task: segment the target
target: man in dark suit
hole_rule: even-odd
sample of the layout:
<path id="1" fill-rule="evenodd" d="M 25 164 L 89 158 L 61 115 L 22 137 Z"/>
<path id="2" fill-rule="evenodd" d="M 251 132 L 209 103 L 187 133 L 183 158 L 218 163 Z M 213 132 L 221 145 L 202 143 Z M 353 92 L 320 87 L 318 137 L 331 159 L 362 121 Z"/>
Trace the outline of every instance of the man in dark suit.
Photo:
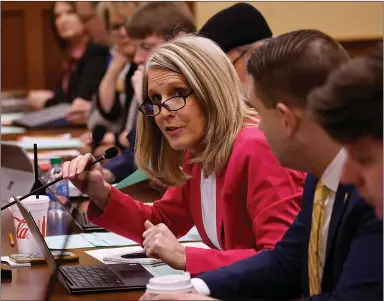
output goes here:
<path id="1" fill-rule="evenodd" d="M 314 88 L 324 84 L 328 75 L 339 66 L 348 61 L 348 55 L 339 43 L 323 33 L 313 30 L 302 30 L 285 34 L 270 40 L 256 50 L 248 63 L 250 90 L 249 101 L 258 111 L 261 117 L 260 127 L 263 131 L 273 151 L 283 166 L 309 172 L 304 189 L 302 210 L 289 230 L 273 250 L 264 251 L 254 256 L 214 271 L 201 274 L 192 280 L 196 291 L 201 294 L 156 296 L 161 300 L 210 299 L 201 295 L 224 299 L 293 299 L 302 297 L 308 300 L 382 300 L 382 258 L 383 254 L 382 223 L 377 220 L 371 207 L 365 204 L 354 188 L 339 183 L 341 171 L 347 154 L 307 113 L 307 94 Z"/>
<path id="2" fill-rule="evenodd" d="M 316 89 L 309 96 L 309 107 L 314 117 L 334 139 L 345 145 L 348 155 L 341 181 L 345 183 L 356 185 L 359 191 L 363 196 L 365 200 L 375 208 L 375 213 L 379 218 L 383 218 L 383 44 L 381 43 L 365 56 L 356 58 L 341 68 L 332 73 L 323 87 Z"/>

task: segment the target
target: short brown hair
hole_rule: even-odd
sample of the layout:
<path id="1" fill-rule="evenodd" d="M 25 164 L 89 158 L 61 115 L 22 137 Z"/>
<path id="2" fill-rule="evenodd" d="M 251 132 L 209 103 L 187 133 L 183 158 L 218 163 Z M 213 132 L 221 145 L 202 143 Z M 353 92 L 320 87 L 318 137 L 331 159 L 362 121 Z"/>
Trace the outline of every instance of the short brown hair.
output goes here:
<path id="1" fill-rule="evenodd" d="M 370 136 L 383 140 L 383 46 L 381 42 L 372 52 L 365 56 L 354 59 L 331 74 L 324 86 L 316 89 L 309 94 L 309 109 L 312 115 L 334 139 L 341 143 L 350 143 L 364 136 Z"/>
<path id="2" fill-rule="evenodd" d="M 298 107 L 305 108 L 307 104 L 307 95 L 313 88 L 323 85 L 327 77 L 331 72 L 349 59 L 347 52 L 339 43 L 329 36 L 317 30 L 299 30 L 284 34 L 268 40 L 255 50 L 248 62 L 247 69 L 248 73 L 253 77 L 257 93 L 266 107 L 273 108 L 282 101 L 289 105 Z"/>
<path id="3" fill-rule="evenodd" d="M 138 8 L 127 23 L 127 31 L 130 38 L 143 39 L 151 35 L 163 37 L 167 40 L 172 37 L 178 32 L 181 31 L 190 33 L 196 31 L 196 29 L 192 15 L 186 3 L 182 2 L 149 2 Z"/>

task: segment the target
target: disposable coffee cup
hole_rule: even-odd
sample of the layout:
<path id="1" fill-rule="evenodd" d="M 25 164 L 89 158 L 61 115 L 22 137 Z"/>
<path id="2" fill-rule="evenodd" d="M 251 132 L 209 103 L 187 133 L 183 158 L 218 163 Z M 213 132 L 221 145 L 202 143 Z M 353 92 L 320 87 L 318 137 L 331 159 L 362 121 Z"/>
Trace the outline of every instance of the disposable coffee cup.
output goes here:
<path id="1" fill-rule="evenodd" d="M 39 248 L 28 227 L 19 209 L 16 204 L 11 206 L 13 216 L 16 238 L 18 249 L 18 253 L 22 254 L 27 253 L 33 253 L 40 252 L 40 248 Z M 39 195 L 38 200 L 35 195 L 29 197 L 21 201 L 21 202 L 27 209 L 31 214 L 44 238 L 46 236 L 47 224 L 47 219 L 49 203 L 49 197 L 45 195 Z M 11 197 L 10 202 L 12 202 L 15 200 Z"/>
<path id="2" fill-rule="evenodd" d="M 190 273 L 186 272 L 180 275 L 170 275 L 155 277 L 151 278 L 148 283 L 146 287 L 146 292 L 153 296 L 161 294 L 177 294 L 190 293 L 194 290 L 191 281 Z"/>

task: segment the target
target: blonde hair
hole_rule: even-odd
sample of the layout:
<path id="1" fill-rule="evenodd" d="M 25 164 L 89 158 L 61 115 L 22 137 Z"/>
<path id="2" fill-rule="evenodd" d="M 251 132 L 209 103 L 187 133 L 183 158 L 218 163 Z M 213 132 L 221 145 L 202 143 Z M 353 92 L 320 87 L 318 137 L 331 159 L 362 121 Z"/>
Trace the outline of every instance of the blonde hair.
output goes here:
<path id="1" fill-rule="evenodd" d="M 97 7 L 96 11 L 98 16 L 103 20 L 104 26 L 107 30 L 109 30 L 110 24 L 110 17 L 111 13 L 115 12 L 119 12 L 126 16 L 127 18 L 126 22 L 128 22 L 129 18 L 132 16 L 136 9 L 140 7 L 140 6 L 145 3 L 142 2 L 130 1 L 119 2 L 113 1 L 106 1 L 104 2 L 100 2 Z"/>
<path id="2" fill-rule="evenodd" d="M 201 141 L 203 146 L 201 150 L 192 154 L 191 163 L 199 163 L 206 176 L 214 172 L 219 172 L 225 168 L 231 154 L 235 139 L 245 123 L 255 127 L 258 121 L 254 110 L 246 106 L 243 96 L 240 81 L 234 68 L 227 56 L 215 43 L 208 39 L 193 35 L 188 35 L 173 40 L 161 46 L 147 61 L 143 81 L 143 99 L 147 99 L 148 95 L 147 90 L 148 83 L 147 72 L 149 68 L 159 68 L 182 74 L 194 92 L 204 111 L 207 115 L 207 128 Z M 185 155 L 185 151 L 177 151 L 172 148 L 157 126 L 153 117 L 147 117 L 139 113 L 137 124 L 137 140 L 135 154 L 135 158 L 137 166 L 147 172 L 150 176 L 168 185 L 181 185 L 190 177 L 179 168 Z"/>

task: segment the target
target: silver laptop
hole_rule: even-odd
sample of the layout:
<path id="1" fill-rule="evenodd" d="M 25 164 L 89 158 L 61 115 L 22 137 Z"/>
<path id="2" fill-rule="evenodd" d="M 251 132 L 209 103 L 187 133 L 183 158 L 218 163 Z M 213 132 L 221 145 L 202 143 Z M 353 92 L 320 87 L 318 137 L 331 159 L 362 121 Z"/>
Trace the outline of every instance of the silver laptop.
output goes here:
<path id="1" fill-rule="evenodd" d="M 25 150 L 21 147 L 13 143 L 1 141 L 1 166 L 0 171 L 1 181 L 0 201 L 8 202 L 12 195 L 12 194 L 19 195 L 24 195 L 30 192 L 34 184 L 34 176 L 33 163 L 28 156 Z"/>
<path id="2" fill-rule="evenodd" d="M 152 276 L 142 265 L 135 263 L 105 265 L 107 264 L 88 266 L 73 266 L 67 265 L 57 267 L 57 263 L 49 249 L 31 214 L 17 197 L 13 196 L 19 209 L 35 240 L 41 252 L 44 256 L 51 272 L 57 271 L 57 277 L 59 281 L 66 289 L 69 293 L 89 293 L 109 291 L 118 291 L 140 289 L 144 289 Z"/>

